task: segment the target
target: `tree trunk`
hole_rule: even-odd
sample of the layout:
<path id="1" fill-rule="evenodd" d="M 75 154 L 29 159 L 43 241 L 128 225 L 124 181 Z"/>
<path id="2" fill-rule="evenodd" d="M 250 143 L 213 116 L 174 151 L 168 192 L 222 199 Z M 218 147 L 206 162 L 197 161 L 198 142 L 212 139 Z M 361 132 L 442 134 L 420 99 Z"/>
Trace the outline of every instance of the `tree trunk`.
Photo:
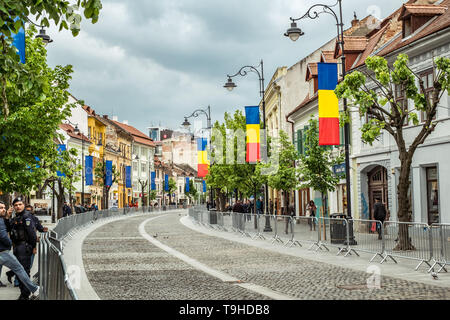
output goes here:
<path id="1" fill-rule="evenodd" d="M 409 212 L 410 206 L 410 200 L 408 194 L 410 184 L 410 180 L 409 180 L 411 168 L 412 158 L 408 152 L 402 151 L 399 156 L 401 163 L 399 182 L 397 187 L 398 205 L 398 220 L 401 222 L 411 222 L 411 216 Z M 393 250 L 399 251 L 402 250 L 415 250 L 415 248 L 411 242 L 409 235 L 408 224 L 400 224 L 399 226 L 398 241 L 396 246 Z"/>

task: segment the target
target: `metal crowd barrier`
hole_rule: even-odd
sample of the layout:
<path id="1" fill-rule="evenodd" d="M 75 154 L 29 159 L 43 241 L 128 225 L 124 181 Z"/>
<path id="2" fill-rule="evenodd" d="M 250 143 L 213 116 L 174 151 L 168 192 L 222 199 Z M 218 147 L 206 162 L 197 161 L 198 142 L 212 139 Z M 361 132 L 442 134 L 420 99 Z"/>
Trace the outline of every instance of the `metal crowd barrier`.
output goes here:
<path id="1" fill-rule="evenodd" d="M 431 225 L 432 240 L 433 254 L 433 263 L 428 272 L 431 272 L 437 266 L 439 266 L 438 273 L 443 270 L 447 273 L 446 265 L 450 265 L 450 224 L 435 224 L 437 223 Z"/>
<path id="2" fill-rule="evenodd" d="M 63 242 L 66 237 L 71 237 L 76 232 L 90 224 L 94 223 L 99 220 L 105 221 L 128 214 L 135 214 L 141 212 L 158 212 L 177 209 L 179 206 L 166 206 L 165 208 L 145 207 L 140 208 L 134 207 L 114 211 L 112 210 L 89 211 L 84 213 L 74 214 L 58 220 L 58 223 L 54 229 L 47 233 L 42 233 L 38 246 L 39 250 L 38 260 L 39 270 L 40 300 L 77 300 L 77 296 L 71 285 L 64 260 L 63 255 Z"/>
<path id="3" fill-rule="evenodd" d="M 337 256 L 343 253 L 347 256 L 353 253 L 359 257 L 359 252 L 373 254 L 370 263 L 377 257 L 381 258 L 380 264 L 390 259 L 397 264 L 396 258 L 411 259 L 419 262 L 415 268 L 416 272 L 423 263 L 429 266 L 428 273 L 438 267 L 438 272 L 443 271 L 447 272 L 446 265 L 450 265 L 450 224 L 433 224 L 431 227 L 424 223 L 400 222 L 371 220 L 321 217 L 297 217 L 229 212 L 217 212 L 217 221 L 211 224 L 209 212 L 204 209 L 194 207 L 191 216 L 192 220 L 200 224 L 211 227 L 215 225 L 220 230 L 238 233 L 253 239 L 266 239 L 274 243 L 278 242 L 287 245 L 301 247 L 303 243 L 310 245 L 309 251 L 316 247 L 315 251 L 322 250 L 330 251 L 330 248 L 338 248 Z M 400 250 L 399 233 L 402 238 L 408 238 L 409 250 Z"/>
<path id="4" fill-rule="evenodd" d="M 415 269 L 416 271 L 424 262 L 431 268 L 430 262 L 432 258 L 433 251 L 432 244 L 432 234 L 428 225 L 424 223 L 402 222 L 384 222 L 384 229 L 383 236 L 385 248 L 384 257 L 381 263 L 382 263 L 389 257 L 395 261 L 394 257 L 416 260 L 420 261 L 419 262 Z"/>

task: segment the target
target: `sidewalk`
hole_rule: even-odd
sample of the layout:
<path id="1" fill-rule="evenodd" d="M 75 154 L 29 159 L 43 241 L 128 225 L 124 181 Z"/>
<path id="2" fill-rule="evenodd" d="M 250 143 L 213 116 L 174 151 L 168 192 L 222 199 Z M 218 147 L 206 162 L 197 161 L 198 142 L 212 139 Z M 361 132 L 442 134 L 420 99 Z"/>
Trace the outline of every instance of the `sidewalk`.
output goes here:
<path id="1" fill-rule="evenodd" d="M 0 288 L 0 300 L 15 300 L 19 297 L 20 293 L 20 291 L 18 287 L 14 287 L 14 285 L 9 283 L 7 279 L 6 272 L 10 270 L 9 269 L 5 267 L 3 267 L 1 272 L 0 279 L 3 284 L 7 285 L 8 286 L 4 288 Z M 33 277 L 38 271 L 38 264 L 39 258 L 38 256 L 39 252 L 38 252 L 35 257 L 31 271 L 31 277 Z M 50 230 L 52 229 L 57 225 L 55 224 L 43 222 L 43 226 L 48 228 Z"/>

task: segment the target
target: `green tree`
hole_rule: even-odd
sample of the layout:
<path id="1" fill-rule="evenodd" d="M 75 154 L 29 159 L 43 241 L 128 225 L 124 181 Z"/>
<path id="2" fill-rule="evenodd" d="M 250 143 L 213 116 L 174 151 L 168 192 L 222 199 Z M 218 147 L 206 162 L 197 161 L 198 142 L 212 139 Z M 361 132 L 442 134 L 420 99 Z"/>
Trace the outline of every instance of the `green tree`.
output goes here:
<path id="1" fill-rule="evenodd" d="M 270 187 L 277 190 L 282 190 L 284 193 L 285 207 L 287 210 L 289 203 L 289 193 L 297 187 L 298 183 L 297 171 L 295 167 L 295 161 L 299 159 L 298 153 L 296 149 L 285 132 L 281 130 L 280 133 L 280 143 L 278 150 L 272 150 L 272 152 L 276 151 L 279 155 L 279 165 L 278 169 L 276 173 L 268 177 L 268 183 Z"/>
<path id="2" fill-rule="evenodd" d="M 77 150 L 73 148 L 71 149 L 59 152 L 54 144 L 52 148 L 54 151 L 51 158 L 49 156 L 42 164 L 42 168 L 46 173 L 47 175 L 41 189 L 45 189 L 48 185 L 53 191 L 57 200 L 57 217 L 58 219 L 62 217 L 62 209 L 63 205 L 66 200 L 65 195 L 68 191 L 69 201 L 72 205 L 72 190 L 76 190 L 73 184 L 80 180 L 80 174 L 82 169 L 81 165 L 77 165 Z"/>
<path id="3" fill-rule="evenodd" d="M 366 63 L 367 71 L 356 71 L 346 76 L 344 80 L 338 86 L 335 91 L 338 98 L 347 98 L 352 100 L 354 105 L 358 108 L 361 117 L 366 116 L 371 120 L 361 127 L 363 141 L 370 144 L 381 134 L 382 130 L 387 131 L 395 140 L 399 154 L 400 166 L 399 182 L 397 186 L 398 206 L 398 220 L 404 222 L 410 222 L 412 217 L 408 211 L 411 205 L 408 193 L 410 186 L 410 176 L 412 160 L 417 149 L 435 129 L 438 123 L 434 118 L 441 98 L 445 91 L 450 92 L 450 59 L 440 57 L 435 60 L 435 64 L 433 88 L 430 93 L 426 94 L 423 79 L 412 71 L 408 66 L 408 56 L 404 54 L 399 54 L 393 66 L 389 66 L 385 58 L 376 56 L 367 58 Z M 407 225 L 402 225 L 399 229 L 399 240 L 395 250 L 415 250 L 410 240 Z M 418 128 L 411 142 L 405 141 L 405 130 L 404 126 L 409 120 Z M 407 99 L 414 101 L 414 106 L 410 108 L 396 99 L 398 90 L 403 91 Z M 370 80 L 376 87 L 376 89 L 370 89 L 365 85 Z M 425 121 L 420 123 L 418 116 L 418 111 L 423 113 Z M 409 129 L 408 133 L 408 141 L 412 133 Z M 415 84 L 418 79 L 419 89 Z M 348 113 L 344 118 L 349 119 Z"/>
<path id="4" fill-rule="evenodd" d="M 177 186 L 176 182 L 173 178 L 169 178 L 169 187 L 167 192 L 169 193 L 169 204 L 172 203 L 172 194 L 177 190 Z"/>
<path id="5" fill-rule="evenodd" d="M 141 187 L 141 196 L 142 206 L 148 206 L 147 200 L 147 197 L 145 197 L 145 190 L 148 185 L 149 185 L 148 180 L 143 180 L 139 179 L 138 181 Z"/>
<path id="6" fill-rule="evenodd" d="M 78 34 L 80 29 L 79 24 L 81 18 L 69 1 L 59 0 L 47 0 L 43 1 L 29 0 L 0 0 L 0 46 L 2 53 L 0 60 L 0 150 L 2 156 L 0 160 L 0 190 L 4 193 L 15 191 L 27 194 L 33 186 L 42 185 L 46 177 L 46 170 L 41 166 L 37 167 L 35 157 L 39 158 L 41 162 L 48 160 L 55 156 L 53 142 L 57 137 L 56 133 L 59 123 L 70 114 L 71 105 L 67 105 L 69 82 L 72 71 L 72 66 L 49 68 L 47 64 L 45 47 L 41 39 L 33 39 L 36 32 L 34 26 L 26 31 L 26 64 L 22 64 L 16 49 L 12 44 L 12 33 L 16 34 L 24 26 L 28 16 L 33 15 L 40 19 L 40 24 L 48 27 L 51 20 L 62 30 L 70 28 L 74 36 Z M 78 0 L 75 4 L 83 10 L 85 17 L 95 23 L 98 19 L 101 6 L 100 0 Z M 32 171 L 27 169 L 33 167 Z"/>
<path id="7" fill-rule="evenodd" d="M 318 120 L 311 117 L 309 121 L 308 120 L 309 126 L 305 133 L 305 150 L 304 154 L 300 155 L 300 162 L 298 170 L 300 177 L 300 188 L 312 188 L 321 193 L 321 197 L 324 208 L 324 215 L 326 215 L 326 205 L 325 196 L 328 191 L 334 191 L 339 181 L 339 177 L 335 176 L 332 170 L 332 166 L 342 163 L 345 160 L 342 154 L 334 156 L 330 148 L 319 145 L 319 137 Z"/>
<path id="8" fill-rule="evenodd" d="M 152 201 L 156 200 L 157 195 L 157 191 L 155 190 L 151 190 L 149 194 L 149 199 Z"/>
<path id="9" fill-rule="evenodd" d="M 101 161 L 96 163 L 96 165 L 94 169 L 95 183 L 103 189 L 103 204 L 102 209 L 108 209 L 109 204 L 108 203 L 109 196 L 109 192 L 113 184 L 117 182 L 118 178 L 120 177 L 120 173 L 117 169 L 115 165 L 112 166 L 112 173 L 111 171 L 112 178 L 112 182 L 110 186 L 106 186 L 106 163 L 105 161 Z"/>
<path id="10" fill-rule="evenodd" d="M 185 191 L 185 195 L 189 198 L 191 202 L 197 198 L 198 192 L 195 186 L 194 181 L 195 180 L 190 179 L 189 182 L 189 191 Z"/>
<path id="11" fill-rule="evenodd" d="M 69 94 L 68 90 L 73 66 L 57 66 L 53 69 L 48 67 L 46 49 L 41 39 L 34 39 L 35 29 L 27 30 L 26 44 L 27 64 L 21 66 L 21 72 L 17 71 L 12 64 L 6 69 L 0 60 L 0 78 L 4 78 L 0 83 L 0 94 L 2 94 L 3 107 L 0 112 L 0 183 L 0 188 L 4 193 L 16 191 L 26 193 L 35 186 L 42 185 L 48 174 L 41 163 L 51 162 L 58 154 L 53 141 L 62 140 L 61 136 L 57 134 L 61 121 L 70 115 L 70 109 L 75 106 L 67 103 Z"/>

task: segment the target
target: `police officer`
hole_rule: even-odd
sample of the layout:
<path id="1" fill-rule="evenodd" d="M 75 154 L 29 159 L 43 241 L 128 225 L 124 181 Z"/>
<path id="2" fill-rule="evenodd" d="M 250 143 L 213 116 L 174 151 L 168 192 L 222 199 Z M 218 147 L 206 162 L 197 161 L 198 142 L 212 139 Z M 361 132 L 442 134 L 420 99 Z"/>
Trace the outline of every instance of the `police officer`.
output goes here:
<path id="1" fill-rule="evenodd" d="M 30 276 L 31 255 L 36 247 L 37 239 L 32 214 L 25 210 L 25 205 L 22 197 L 17 197 L 12 203 L 13 206 L 16 213 L 15 217 L 10 220 L 11 238 L 13 245 L 13 252 L 16 257 L 23 267 L 28 275 Z M 19 286 L 21 293 L 19 300 L 29 300 L 30 292 L 20 280 L 19 282 Z"/>

